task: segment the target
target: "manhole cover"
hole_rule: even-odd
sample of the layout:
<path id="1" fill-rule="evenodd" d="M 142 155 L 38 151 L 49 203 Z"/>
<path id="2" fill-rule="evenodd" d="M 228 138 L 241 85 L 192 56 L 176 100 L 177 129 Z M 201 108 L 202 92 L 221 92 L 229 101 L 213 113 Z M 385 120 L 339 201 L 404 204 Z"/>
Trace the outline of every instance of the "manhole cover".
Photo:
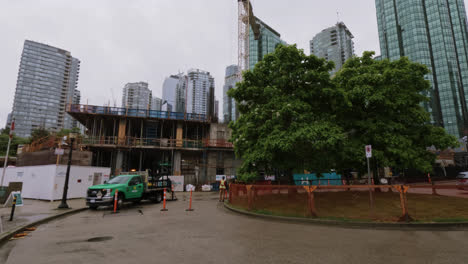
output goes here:
<path id="1" fill-rule="evenodd" d="M 104 236 L 102 237 L 94 237 L 87 240 L 87 242 L 99 242 L 104 241 L 111 240 L 114 238 L 111 236 Z"/>

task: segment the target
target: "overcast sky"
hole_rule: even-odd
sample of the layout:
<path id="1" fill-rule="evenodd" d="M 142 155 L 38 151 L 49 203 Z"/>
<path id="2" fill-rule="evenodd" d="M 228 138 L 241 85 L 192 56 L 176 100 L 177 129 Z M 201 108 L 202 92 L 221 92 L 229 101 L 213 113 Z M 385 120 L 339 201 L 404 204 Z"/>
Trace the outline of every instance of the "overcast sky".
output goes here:
<path id="1" fill-rule="evenodd" d="M 24 40 L 28 39 L 58 47 L 70 51 L 73 56 L 81 60 L 81 67 L 78 88 L 81 92 L 81 102 L 99 106 L 116 101 L 120 107 L 122 89 L 126 82 L 146 81 L 155 96 L 161 97 L 164 78 L 179 71 L 184 72 L 191 68 L 197 68 L 211 72 L 215 79 L 216 96 L 220 103 L 220 118 L 222 114 L 222 87 L 224 83 L 224 74 L 226 66 L 237 63 L 237 0 L 76 0 L 72 1 L 60 0 L 0 0 L 0 92 L 0 128 L 5 126 L 7 115 L 12 109 L 18 71 Z M 252 0 L 254 14 L 280 33 L 283 40 L 290 44 L 295 43 L 309 55 L 308 42 L 315 34 L 337 22 L 339 13 L 339 20 L 344 22 L 354 35 L 355 51 L 360 55 L 365 50 L 374 50 L 380 55 L 374 0 L 329 0 L 325 1 L 297 0 Z"/>

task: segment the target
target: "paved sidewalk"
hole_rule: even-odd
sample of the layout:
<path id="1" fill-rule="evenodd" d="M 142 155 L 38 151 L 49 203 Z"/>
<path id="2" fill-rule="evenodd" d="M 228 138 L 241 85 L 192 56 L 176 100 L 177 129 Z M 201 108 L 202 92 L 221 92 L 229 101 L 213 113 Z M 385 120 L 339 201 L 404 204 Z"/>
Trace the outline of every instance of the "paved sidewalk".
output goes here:
<path id="1" fill-rule="evenodd" d="M 65 212 L 71 209 L 57 209 L 57 208 L 61 201 L 53 201 L 55 202 L 37 200 L 23 199 L 24 205 L 16 207 L 15 210 L 13 221 L 9 221 L 11 211 L 11 207 L 0 207 L 0 234 L 10 231 L 15 228 L 21 226 L 43 219 L 47 217 Z M 85 207 L 85 199 L 72 199 L 67 201 L 67 203 L 72 209 L 76 209 Z"/>

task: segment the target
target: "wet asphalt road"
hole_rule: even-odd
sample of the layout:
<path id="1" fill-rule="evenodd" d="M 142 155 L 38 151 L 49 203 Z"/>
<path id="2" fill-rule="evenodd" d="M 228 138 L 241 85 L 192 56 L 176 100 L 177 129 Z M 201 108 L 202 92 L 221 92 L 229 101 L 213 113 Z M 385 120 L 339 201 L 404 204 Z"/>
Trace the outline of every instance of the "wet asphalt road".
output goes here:
<path id="1" fill-rule="evenodd" d="M 179 194 L 179 201 L 168 202 L 168 212 L 161 212 L 162 204 L 143 204 L 126 208 L 118 214 L 110 214 L 110 210 L 87 211 L 42 225 L 26 238 L 9 242 L 0 248 L 0 263 L 19 264 L 64 263 L 68 264 L 81 263 L 91 264 L 96 263 L 226 263 L 399 263 L 468 263 L 468 231 L 408 231 L 351 229 L 272 221 L 240 215 L 226 210 L 213 194 L 197 193 L 193 202 L 194 212 L 185 212 L 189 202 L 184 199 L 185 194 Z"/>

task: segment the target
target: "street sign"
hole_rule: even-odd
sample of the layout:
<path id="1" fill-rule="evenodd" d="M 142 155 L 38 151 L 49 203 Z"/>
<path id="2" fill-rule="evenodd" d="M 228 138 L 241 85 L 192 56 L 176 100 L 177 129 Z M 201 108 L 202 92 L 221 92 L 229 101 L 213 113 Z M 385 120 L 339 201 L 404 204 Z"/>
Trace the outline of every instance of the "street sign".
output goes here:
<path id="1" fill-rule="evenodd" d="M 371 158 L 372 156 L 372 146 L 370 145 L 366 145 L 365 148 L 366 154 L 366 158 Z"/>
<path id="2" fill-rule="evenodd" d="M 58 148 L 56 148 L 55 151 L 55 155 L 63 155 L 64 153 L 64 149 Z"/>
<path id="3" fill-rule="evenodd" d="M 13 191 L 14 192 L 11 192 L 6 201 L 3 207 L 11 207 L 13 203 L 14 197 L 16 197 L 16 206 L 23 206 L 23 201 L 21 196 L 21 192 L 17 192 Z"/>

